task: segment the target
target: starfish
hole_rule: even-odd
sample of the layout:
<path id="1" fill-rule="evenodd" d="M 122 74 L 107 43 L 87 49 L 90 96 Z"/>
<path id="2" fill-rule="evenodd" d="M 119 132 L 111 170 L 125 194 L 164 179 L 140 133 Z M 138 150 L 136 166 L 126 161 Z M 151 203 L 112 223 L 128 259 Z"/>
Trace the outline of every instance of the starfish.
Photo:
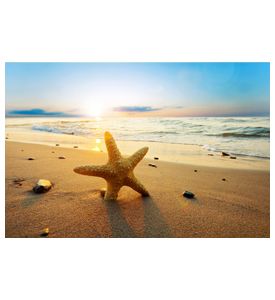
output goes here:
<path id="1" fill-rule="evenodd" d="M 74 172 L 84 175 L 102 177 L 107 181 L 107 190 L 104 199 L 107 200 L 117 200 L 118 193 L 122 186 L 128 186 L 130 187 L 144 196 L 148 196 L 149 194 L 145 187 L 141 184 L 134 174 L 133 171 L 137 164 L 141 161 L 148 151 L 149 148 L 147 147 L 142 148 L 129 157 L 126 158 L 122 156 L 119 150 L 113 137 L 109 132 L 105 132 L 104 137 L 107 150 L 109 158 L 107 164 L 98 166 L 90 165 L 82 166 L 74 168 Z"/>

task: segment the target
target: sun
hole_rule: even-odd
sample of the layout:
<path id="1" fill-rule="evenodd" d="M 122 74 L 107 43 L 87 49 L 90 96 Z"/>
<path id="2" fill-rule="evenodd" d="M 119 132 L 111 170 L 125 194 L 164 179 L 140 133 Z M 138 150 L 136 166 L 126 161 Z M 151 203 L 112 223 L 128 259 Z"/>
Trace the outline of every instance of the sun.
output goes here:
<path id="1" fill-rule="evenodd" d="M 102 113 L 102 106 L 97 104 L 98 105 L 94 105 L 92 108 L 92 113 L 91 111 L 92 116 L 97 117 L 101 117 Z"/>
<path id="2" fill-rule="evenodd" d="M 100 104 L 96 104 L 94 103 L 85 109 L 87 110 L 83 112 L 85 113 L 85 114 L 91 117 L 98 118 L 100 118 L 102 116 L 103 110 L 103 106 Z"/>

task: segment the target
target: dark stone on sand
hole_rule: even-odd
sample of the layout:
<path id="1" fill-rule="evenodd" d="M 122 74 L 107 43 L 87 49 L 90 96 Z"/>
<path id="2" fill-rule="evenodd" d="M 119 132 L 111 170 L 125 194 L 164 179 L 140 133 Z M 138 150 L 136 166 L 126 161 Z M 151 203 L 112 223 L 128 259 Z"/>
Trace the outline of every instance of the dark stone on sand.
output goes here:
<path id="1" fill-rule="evenodd" d="M 154 157 L 154 160 L 159 160 L 159 158 L 158 157 Z"/>
<path id="2" fill-rule="evenodd" d="M 64 156 L 60 156 L 60 157 L 57 158 L 59 159 L 65 159 L 65 157 Z"/>
<path id="3" fill-rule="evenodd" d="M 59 146 L 59 144 L 56 144 L 56 146 Z"/>
<path id="4" fill-rule="evenodd" d="M 196 168 L 194 171 L 195 172 L 197 172 Z"/>
<path id="5" fill-rule="evenodd" d="M 55 151 L 52 151 L 52 153 L 55 153 Z"/>
<path id="6" fill-rule="evenodd" d="M 40 179 L 33 188 L 33 192 L 40 194 L 40 193 L 44 193 L 50 190 L 52 186 L 52 183 L 48 180 Z"/>
<path id="7" fill-rule="evenodd" d="M 26 180 L 23 178 L 15 178 L 13 181 L 13 182 L 16 186 L 17 187 L 22 186 L 22 182 Z"/>
<path id="8" fill-rule="evenodd" d="M 33 192 L 38 193 L 36 194 L 44 193 L 48 191 L 49 190 L 45 189 L 45 187 L 39 185 L 35 185 L 37 186 L 33 187 Z"/>
<path id="9" fill-rule="evenodd" d="M 74 146 L 74 148 L 78 148 L 78 146 Z"/>
<path id="10" fill-rule="evenodd" d="M 7 139 L 8 139 L 8 137 L 4 138 Z"/>
<path id="11" fill-rule="evenodd" d="M 214 154 L 209 153 L 208 156 L 214 156 Z"/>
<path id="12" fill-rule="evenodd" d="M 35 159 L 30 157 L 30 158 L 27 159 L 29 160 L 35 160 Z"/>
<path id="13" fill-rule="evenodd" d="M 49 232 L 49 228 L 44 228 L 46 229 L 43 229 L 42 233 L 39 235 L 42 237 L 48 236 Z"/>
<path id="14" fill-rule="evenodd" d="M 230 156 L 230 159 L 236 159 L 236 157 L 232 156 Z"/>
<path id="15" fill-rule="evenodd" d="M 23 178 L 16 178 L 12 181 L 16 184 L 18 184 L 26 180 Z"/>
<path id="16" fill-rule="evenodd" d="M 190 199 L 194 198 L 195 194 L 191 193 L 193 192 L 185 191 L 183 194 L 183 196 Z"/>
<path id="17" fill-rule="evenodd" d="M 222 178 L 222 181 L 226 181 L 226 179 L 224 178 Z"/>
<path id="18" fill-rule="evenodd" d="M 230 156 L 228 153 L 224 152 L 222 152 L 222 156 Z"/>
<path id="19" fill-rule="evenodd" d="M 100 191 L 101 196 L 104 197 L 106 192 L 106 188 L 101 188 Z"/>
<path id="20" fill-rule="evenodd" d="M 154 164 L 149 163 L 148 166 L 150 166 L 156 168 L 158 167 Z"/>
<path id="21" fill-rule="evenodd" d="M 21 152 L 24 152 L 23 148 L 22 150 L 21 148 Z"/>

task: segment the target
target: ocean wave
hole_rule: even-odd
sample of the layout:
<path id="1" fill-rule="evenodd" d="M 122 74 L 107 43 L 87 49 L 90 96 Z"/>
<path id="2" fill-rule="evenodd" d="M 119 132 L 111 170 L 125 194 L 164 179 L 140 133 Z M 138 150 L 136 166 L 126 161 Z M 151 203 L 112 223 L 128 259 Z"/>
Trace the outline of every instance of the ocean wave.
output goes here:
<path id="1" fill-rule="evenodd" d="M 170 134 L 175 135 L 179 134 L 179 132 L 173 131 L 153 131 L 151 132 L 147 132 L 150 134 L 155 134 L 159 135 L 160 134 Z"/>
<path id="2" fill-rule="evenodd" d="M 252 138 L 263 137 L 270 137 L 270 132 L 256 133 L 236 133 L 230 132 L 227 132 L 223 133 L 219 136 L 228 137 L 248 137 Z"/>
<path id="3" fill-rule="evenodd" d="M 62 134 L 74 135 L 75 133 L 74 131 L 68 128 L 69 129 L 63 129 L 56 127 L 49 126 L 45 125 L 34 125 L 33 127 L 32 125 L 32 130 L 42 131 L 47 132 L 53 133 Z"/>
<path id="4" fill-rule="evenodd" d="M 52 119 L 43 119 L 23 120 L 18 120 L 13 124 L 6 124 L 6 127 L 20 127 L 37 131 L 41 131 L 58 134 L 63 134 L 79 136 L 84 136 L 88 138 L 102 137 L 106 130 L 111 131 L 116 138 L 121 141 L 129 141 L 133 140 L 164 143 L 170 144 L 188 144 L 203 145 L 208 144 L 210 152 L 216 149 L 220 151 L 232 151 L 232 153 L 245 154 L 262 157 L 267 156 L 268 158 L 270 152 L 269 147 L 270 130 L 269 125 L 269 118 L 235 118 L 230 118 L 153 118 L 144 118 L 138 119 L 120 118 L 120 120 L 104 118 L 98 121 L 85 119 L 66 119 L 62 120 Z"/>
<path id="5" fill-rule="evenodd" d="M 218 133 L 208 133 L 205 135 L 210 136 L 216 136 L 227 137 L 231 137 L 242 138 L 240 137 L 249 138 L 255 138 L 270 137 L 270 129 L 265 127 L 246 127 L 242 128 L 239 128 L 237 131 L 235 128 L 235 131 L 230 131 L 234 128 L 228 128 L 229 131 L 227 131 Z"/>
<path id="6" fill-rule="evenodd" d="M 226 119 L 221 119 L 221 122 L 224 123 L 246 123 L 247 121 L 246 119 L 240 118 L 224 118 Z"/>

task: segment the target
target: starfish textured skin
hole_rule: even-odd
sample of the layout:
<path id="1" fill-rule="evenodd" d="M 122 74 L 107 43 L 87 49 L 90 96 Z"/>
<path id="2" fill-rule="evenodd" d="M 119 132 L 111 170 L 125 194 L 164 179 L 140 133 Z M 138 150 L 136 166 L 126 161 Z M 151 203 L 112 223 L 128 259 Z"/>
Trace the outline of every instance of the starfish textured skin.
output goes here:
<path id="1" fill-rule="evenodd" d="M 146 154 L 150 148 L 146 147 L 142 148 L 129 157 L 126 158 L 122 156 L 119 150 L 113 137 L 109 132 L 105 132 L 104 137 L 107 150 L 109 158 L 107 164 L 98 166 L 88 165 L 74 168 L 74 172 L 84 175 L 102 177 L 107 181 L 107 190 L 104 199 L 107 200 L 117 200 L 118 193 L 122 186 L 128 186 L 138 192 L 143 196 L 149 196 L 149 194 L 145 187 L 144 187 L 134 175 L 133 171 L 136 166 L 143 158 Z"/>

